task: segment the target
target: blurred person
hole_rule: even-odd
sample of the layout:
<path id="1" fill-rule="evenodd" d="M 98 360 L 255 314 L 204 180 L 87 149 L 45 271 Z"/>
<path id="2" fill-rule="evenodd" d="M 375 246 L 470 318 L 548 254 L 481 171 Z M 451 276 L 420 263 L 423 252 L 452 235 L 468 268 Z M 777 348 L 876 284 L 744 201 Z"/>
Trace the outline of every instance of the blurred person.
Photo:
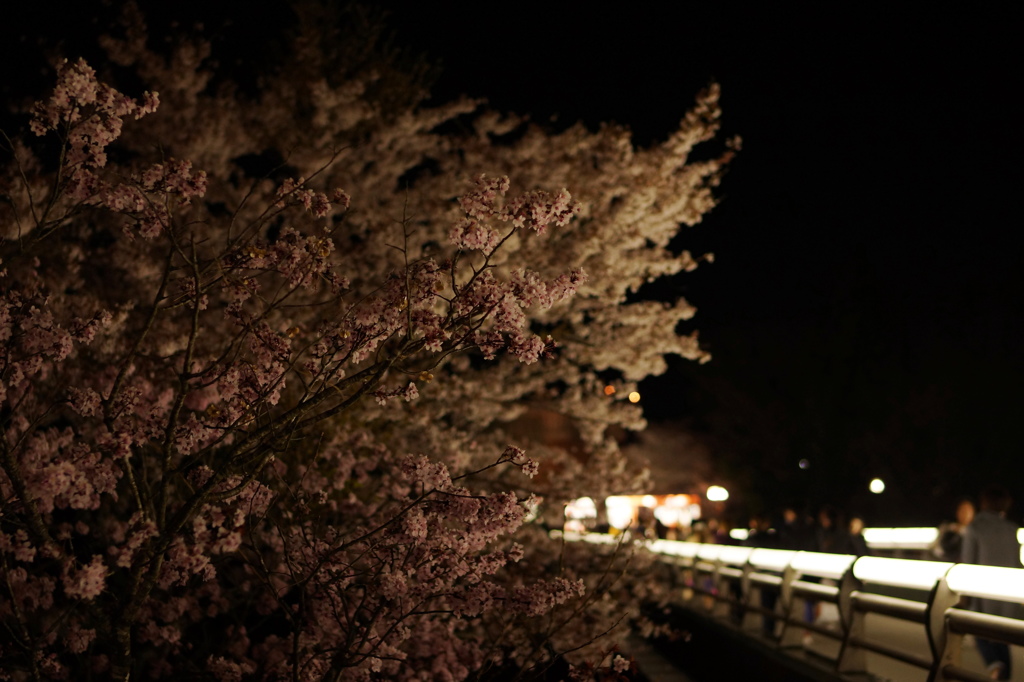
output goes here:
<path id="1" fill-rule="evenodd" d="M 815 551 L 828 554 L 849 554 L 849 535 L 842 522 L 842 515 L 836 507 L 826 504 L 820 508 L 818 516 L 818 525 L 815 531 Z M 838 628 L 839 623 L 839 615 L 835 604 L 807 601 L 805 616 L 809 622 L 817 622 L 822 626 Z M 825 578 L 813 579 L 809 577 L 803 579 L 813 582 L 819 582 L 825 585 L 835 585 L 834 581 Z"/>
<path id="2" fill-rule="evenodd" d="M 637 509 L 634 525 L 632 529 L 636 538 L 653 539 L 657 537 L 655 528 L 656 520 L 652 508 L 642 506 Z"/>
<path id="3" fill-rule="evenodd" d="M 847 542 L 841 527 L 840 514 L 836 508 L 830 505 L 825 505 L 819 510 L 818 521 L 818 527 L 815 534 L 815 548 L 818 552 L 834 554 L 846 554 Z"/>
<path id="4" fill-rule="evenodd" d="M 994 485 L 985 489 L 980 496 L 980 509 L 966 528 L 963 536 L 961 560 L 965 563 L 1016 568 L 1020 568 L 1020 545 L 1017 540 L 1018 525 L 1008 520 L 1006 515 L 1012 505 L 1012 499 L 1005 487 Z M 1009 680 L 1011 673 L 1010 651 L 1007 644 L 976 637 L 976 643 L 991 678 L 998 680 Z M 1020 617 L 1020 609 L 1018 604 L 999 600 L 972 598 L 970 606 L 972 610 L 982 613 L 1012 618 Z"/>
<path id="5" fill-rule="evenodd" d="M 757 548 L 779 548 L 779 543 L 778 533 L 771 526 L 770 520 L 766 516 L 758 514 L 751 517 L 747 539 L 742 542 L 741 545 Z"/>
<path id="6" fill-rule="evenodd" d="M 712 536 L 711 535 L 706 522 L 702 520 L 698 520 L 691 525 L 689 536 L 685 539 L 689 542 L 702 543 L 714 542 L 708 539 Z"/>
<path id="7" fill-rule="evenodd" d="M 771 523 L 767 516 L 761 515 L 755 515 L 750 520 L 750 531 L 747 538 L 742 544 L 754 548 L 769 548 L 776 549 L 780 547 L 780 539 L 775 529 L 771 528 Z M 767 611 L 762 614 L 762 634 L 766 637 L 774 639 L 777 621 L 771 614 L 775 613 L 779 593 L 769 589 L 758 589 L 760 606 Z"/>
<path id="8" fill-rule="evenodd" d="M 721 544 L 722 536 L 722 523 L 717 519 L 712 517 L 708 519 L 706 525 L 705 538 L 704 542 L 711 544 Z"/>
<path id="9" fill-rule="evenodd" d="M 962 547 L 964 534 L 966 529 L 975 517 L 976 509 L 973 501 L 967 498 L 962 498 L 957 505 L 955 514 L 956 520 L 952 522 L 945 522 L 939 525 L 939 534 L 931 549 L 932 554 L 940 560 L 955 563 L 962 562 Z"/>
<path id="10" fill-rule="evenodd" d="M 782 522 L 778 530 L 780 548 L 794 550 L 814 550 L 814 533 L 813 528 L 797 511 L 795 507 L 790 506 L 783 509 Z"/>
<path id="11" fill-rule="evenodd" d="M 871 552 L 867 545 L 863 532 L 865 525 L 863 519 L 857 516 L 853 516 L 850 520 L 848 528 L 848 535 L 845 553 L 860 557 L 870 555 Z"/>

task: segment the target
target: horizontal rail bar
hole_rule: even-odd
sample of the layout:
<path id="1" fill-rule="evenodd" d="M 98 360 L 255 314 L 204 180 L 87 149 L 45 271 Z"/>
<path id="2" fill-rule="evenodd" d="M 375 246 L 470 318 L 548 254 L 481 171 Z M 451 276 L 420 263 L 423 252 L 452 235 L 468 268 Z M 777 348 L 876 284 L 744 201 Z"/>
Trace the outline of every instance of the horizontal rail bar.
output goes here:
<path id="1" fill-rule="evenodd" d="M 992 679 L 989 676 L 982 674 L 950 664 L 942 667 L 942 671 L 944 678 L 952 680 L 959 680 L 963 682 L 988 682 Z"/>
<path id="2" fill-rule="evenodd" d="M 855 591 L 851 595 L 853 606 L 857 610 L 894 617 L 898 619 L 924 624 L 927 618 L 927 604 L 919 602 L 880 595 Z"/>
<path id="3" fill-rule="evenodd" d="M 933 661 L 931 658 L 925 658 L 903 651 L 892 648 L 888 646 L 872 640 L 854 636 L 850 636 L 850 643 L 858 647 L 877 653 L 885 655 L 889 657 L 927 670 L 932 667 Z"/>
<path id="4" fill-rule="evenodd" d="M 747 611 L 750 611 L 765 615 L 771 616 L 775 618 L 781 618 L 775 609 L 761 606 L 754 604 L 747 604 L 745 607 Z"/>
<path id="5" fill-rule="evenodd" d="M 799 596 L 809 596 L 822 601 L 835 603 L 838 599 L 838 589 L 835 587 L 822 585 L 799 580 L 792 581 L 793 592 Z"/>
<path id="6" fill-rule="evenodd" d="M 807 622 L 797 618 L 787 618 L 783 619 L 787 624 L 826 636 L 833 639 L 840 640 L 844 639 L 844 634 L 840 631 L 828 628 L 815 623 Z"/>
<path id="7" fill-rule="evenodd" d="M 948 626 L 951 631 L 961 634 L 970 634 L 984 638 L 1017 645 L 1024 645 L 1024 622 L 1016 619 L 953 608 L 946 611 L 946 617 Z"/>
<path id="8" fill-rule="evenodd" d="M 768 574 L 754 572 L 749 575 L 749 578 L 752 583 L 763 586 L 770 586 L 780 588 L 784 580 L 779 576 Z"/>

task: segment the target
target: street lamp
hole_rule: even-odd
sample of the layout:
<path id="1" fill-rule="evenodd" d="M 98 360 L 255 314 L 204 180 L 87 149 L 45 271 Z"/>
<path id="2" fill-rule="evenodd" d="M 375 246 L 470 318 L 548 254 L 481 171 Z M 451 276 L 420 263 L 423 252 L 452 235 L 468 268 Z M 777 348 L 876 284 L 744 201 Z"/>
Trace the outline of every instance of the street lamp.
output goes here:
<path id="1" fill-rule="evenodd" d="M 729 496 L 729 492 L 724 487 L 713 485 L 707 489 L 706 496 L 709 501 L 716 502 L 722 502 L 728 500 Z"/>

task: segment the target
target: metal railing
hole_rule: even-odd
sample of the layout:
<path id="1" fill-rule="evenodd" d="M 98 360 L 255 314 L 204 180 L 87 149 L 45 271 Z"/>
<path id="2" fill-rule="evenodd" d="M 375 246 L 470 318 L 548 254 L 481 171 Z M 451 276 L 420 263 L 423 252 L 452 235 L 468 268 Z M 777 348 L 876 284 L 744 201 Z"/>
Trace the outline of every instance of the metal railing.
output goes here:
<path id="1" fill-rule="evenodd" d="M 844 677 L 868 672 L 866 654 L 870 652 L 920 669 L 929 682 L 976 681 L 989 678 L 964 666 L 961 655 L 966 634 L 1024 647 L 1024 620 L 973 612 L 962 607 L 967 598 L 982 598 L 1024 604 L 1024 568 L 999 568 L 932 561 L 781 550 L 657 540 L 642 543 L 680 570 L 685 588 L 680 596 L 685 607 L 735 627 L 739 632 L 771 642 L 784 651 L 803 648 L 810 633 L 838 643 L 838 654 L 816 652 L 834 672 Z M 928 644 L 913 651 L 893 644 L 870 630 L 871 613 L 908 624 Z M 807 612 L 827 604 L 838 617 L 825 624 L 807 616 Z M 565 539 L 616 542 L 594 534 L 569 536 Z"/>

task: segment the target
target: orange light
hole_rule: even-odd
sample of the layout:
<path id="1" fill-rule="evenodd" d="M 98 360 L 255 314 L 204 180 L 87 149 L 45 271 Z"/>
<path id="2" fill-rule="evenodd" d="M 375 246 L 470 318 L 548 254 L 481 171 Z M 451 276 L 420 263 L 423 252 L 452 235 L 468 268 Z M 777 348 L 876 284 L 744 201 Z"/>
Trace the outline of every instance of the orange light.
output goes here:
<path id="1" fill-rule="evenodd" d="M 610 385 L 606 385 L 603 390 L 604 390 L 604 394 L 610 396 L 615 394 L 616 390 L 614 386 Z"/>
<path id="2" fill-rule="evenodd" d="M 629 394 L 628 398 L 631 403 L 638 403 L 641 397 L 638 392 L 634 391 Z"/>

